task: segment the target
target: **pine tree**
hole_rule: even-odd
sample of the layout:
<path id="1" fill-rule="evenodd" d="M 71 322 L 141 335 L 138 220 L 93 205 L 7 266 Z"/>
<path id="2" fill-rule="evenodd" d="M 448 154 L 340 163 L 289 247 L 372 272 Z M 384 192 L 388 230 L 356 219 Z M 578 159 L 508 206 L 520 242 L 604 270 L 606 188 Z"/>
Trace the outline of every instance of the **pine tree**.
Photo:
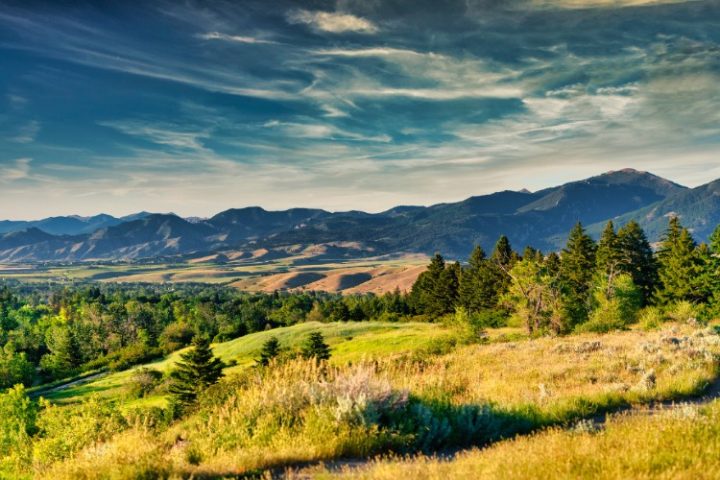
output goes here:
<path id="1" fill-rule="evenodd" d="M 555 277 L 559 275 L 560 267 L 560 259 L 559 255 L 555 252 L 550 252 L 545 260 L 545 267 L 547 271 L 548 275 Z"/>
<path id="2" fill-rule="evenodd" d="M 604 229 L 597 246 L 596 261 L 596 266 L 598 274 L 606 278 L 611 278 L 619 274 L 621 270 L 622 258 L 622 253 L 618 236 L 615 231 L 613 222 L 609 221 Z"/>
<path id="3" fill-rule="evenodd" d="M 271 360 L 275 358 L 279 355 L 280 351 L 280 344 L 278 339 L 274 335 L 265 341 L 260 352 L 260 358 L 255 362 L 261 366 L 268 366 Z"/>
<path id="4" fill-rule="evenodd" d="M 440 254 L 435 254 L 427 270 L 421 274 L 412 288 L 410 298 L 415 309 L 418 313 L 428 315 L 433 319 L 452 312 L 457 301 L 460 268 L 459 264 L 447 267 L 443 258 Z"/>
<path id="5" fill-rule="evenodd" d="M 191 350 L 181 355 L 181 360 L 171 374 L 172 382 L 168 390 L 176 397 L 180 404 L 186 405 L 194 402 L 200 392 L 210 386 L 218 382 L 223 375 L 222 371 L 224 363 L 213 355 L 208 338 L 197 336 L 193 340 Z"/>
<path id="6" fill-rule="evenodd" d="M 661 285 L 657 295 L 661 302 L 668 303 L 679 301 L 704 301 L 701 282 L 703 267 L 697 246 L 689 231 L 681 225 L 678 217 L 672 217 L 658 254 L 659 266 L 659 278 Z"/>
<path id="7" fill-rule="evenodd" d="M 570 233 L 567 244 L 560 257 L 559 284 L 562 294 L 563 312 L 565 329 L 570 329 L 575 325 L 587 321 L 589 310 L 590 290 L 592 286 L 596 260 L 596 246 L 592 238 L 587 235 L 582 225 L 578 223 Z"/>
<path id="8" fill-rule="evenodd" d="M 511 280 L 509 272 L 515 263 L 519 260 L 517 253 L 513 251 L 509 240 L 506 236 L 502 235 L 498 240 L 491 255 L 491 260 L 493 264 L 496 280 L 495 289 L 498 293 L 498 295 L 502 295 L 506 293 L 510 284 Z"/>
<path id="9" fill-rule="evenodd" d="M 516 256 L 513 251 L 509 239 L 503 234 L 496 243 L 493 251 L 491 257 L 495 262 L 505 267 L 509 267 Z"/>
<path id="10" fill-rule="evenodd" d="M 633 220 L 618 230 L 617 239 L 621 254 L 621 270 L 631 275 L 633 282 L 641 291 L 643 295 L 643 304 L 648 304 L 658 285 L 658 265 L 651 246 L 644 232 L 638 223 Z"/>
<path id="11" fill-rule="evenodd" d="M 328 360 L 331 356 L 330 348 L 325 342 L 322 333 L 318 332 L 312 332 L 308 337 L 302 347 L 301 352 L 302 357 L 306 359 L 314 359 L 317 361 Z"/>

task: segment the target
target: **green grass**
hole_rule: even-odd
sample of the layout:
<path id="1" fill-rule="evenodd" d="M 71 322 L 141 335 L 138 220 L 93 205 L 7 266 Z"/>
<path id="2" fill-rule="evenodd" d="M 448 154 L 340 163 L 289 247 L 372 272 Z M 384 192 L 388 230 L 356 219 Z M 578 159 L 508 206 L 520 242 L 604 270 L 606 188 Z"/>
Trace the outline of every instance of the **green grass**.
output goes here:
<path id="1" fill-rule="evenodd" d="M 263 343 L 272 336 L 277 336 L 283 348 L 297 349 L 311 332 L 320 331 L 331 348 L 333 356 L 331 362 L 337 364 L 344 364 L 355 361 L 415 351 L 426 346 L 436 339 L 450 332 L 439 324 L 420 323 L 360 322 L 334 323 L 307 322 L 291 326 L 252 334 L 229 341 L 213 345 L 213 352 L 225 362 L 236 361 L 236 365 L 226 369 L 226 373 L 230 374 L 252 366 L 258 356 Z M 122 396 L 122 388 L 130 379 L 137 368 L 146 367 L 166 372 L 177 362 L 184 350 L 180 350 L 160 360 L 120 372 L 110 373 L 85 383 L 81 382 L 68 388 L 56 390 L 44 393 L 44 397 L 58 403 L 76 402 L 88 395 L 95 394 L 109 398 Z"/>

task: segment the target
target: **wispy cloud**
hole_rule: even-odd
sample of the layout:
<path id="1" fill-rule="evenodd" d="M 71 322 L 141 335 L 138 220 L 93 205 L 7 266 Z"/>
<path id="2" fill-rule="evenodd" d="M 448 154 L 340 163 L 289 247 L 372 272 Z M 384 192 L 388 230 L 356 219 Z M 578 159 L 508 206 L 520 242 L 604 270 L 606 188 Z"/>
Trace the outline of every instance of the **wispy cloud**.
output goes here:
<path id="1" fill-rule="evenodd" d="M 312 11 L 301 9 L 288 12 L 287 17 L 288 22 L 292 24 L 306 24 L 317 30 L 332 33 L 338 33 L 351 32 L 367 34 L 373 34 L 378 32 L 379 28 L 372 22 L 366 19 L 351 14 L 338 12 Z"/>
<path id="2" fill-rule="evenodd" d="M 11 182 L 28 178 L 30 174 L 30 164 L 32 160 L 31 158 L 20 158 L 11 160 L 9 165 L 3 166 L 0 163 L 0 181 Z"/>
<path id="3" fill-rule="evenodd" d="M 217 32 L 210 32 L 206 33 L 200 34 L 197 37 L 206 40 L 218 40 L 246 44 L 276 44 L 277 42 L 270 40 L 248 36 L 233 35 Z"/>
<path id="4" fill-rule="evenodd" d="M 191 150 L 202 150 L 204 147 L 202 143 L 203 139 L 209 136 L 209 131 L 187 131 L 187 129 L 173 125 L 134 121 L 106 121 L 97 123 L 103 126 L 112 128 L 125 134 L 142 138 L 156 144 L 182 149 Z"/>
<path id="5" fill-rule="evenodd" d="M 682 3 L 692 2 L 698 0 L 531 0 L 531 5 L 542 7 L 550 7 L 576 9 L 593 8 L 618 8 L 627 7 L 646 6 L 663 4 Z"/>

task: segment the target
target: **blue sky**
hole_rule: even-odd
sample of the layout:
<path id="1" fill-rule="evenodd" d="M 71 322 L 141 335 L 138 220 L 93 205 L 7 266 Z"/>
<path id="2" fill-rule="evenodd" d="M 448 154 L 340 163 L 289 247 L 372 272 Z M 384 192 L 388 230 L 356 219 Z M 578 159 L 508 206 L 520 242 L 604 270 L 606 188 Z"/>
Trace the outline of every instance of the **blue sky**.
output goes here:
<path id="1" fill-rule="evenodd" d="M 0 1 L 0 218 L 35 218 L 61 214 L 128 213 L 145 210 L 204 216 L 232 207 L 259 205 L 273 209 L 297 206 L 378 211 L 400 204 L 431 204 L 504 189 L 536 189 L 624 167 L 648 170 L 692 187 L 720 177 L 720 5 L 719 1 L 583 0 L 389 0 L 285 1 L 11 2 Z"/>

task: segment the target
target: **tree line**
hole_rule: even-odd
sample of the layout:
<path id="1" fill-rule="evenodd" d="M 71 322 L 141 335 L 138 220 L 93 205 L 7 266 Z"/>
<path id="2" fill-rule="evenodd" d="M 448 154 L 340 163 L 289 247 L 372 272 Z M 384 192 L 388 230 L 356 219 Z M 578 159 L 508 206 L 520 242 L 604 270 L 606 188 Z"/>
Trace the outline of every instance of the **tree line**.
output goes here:
<path id="1" fill-rule="evenodd" d="M 523 324 L 530 334 L 554 333 L 560 334 L 578 330 L 606 331 L 623 327 L 637 320 L 641 313 L 654 314 L 680 306 L 700 317 L 709 317 L 720 313 L 720 226 L 711 237 L 709 243 L 697 243 L 688 229 L 683 227 L 678 217 L 673 217 L 661 242 L 654 251 L 640 225 L 633 220 L 619 229 L 610 220 L 596 243 L 579 222 L 572 230 L 562 251 L 545 254 L 528 246 L 521 254 L 513 250 L 508 239 L 502 236 L 489 256 L 480 246 L 474 248 L 465 267 L 458 262 L 447 264 L 440 254 L 436 254 L 425 271 L 415 283 L 409 296 L 410 307 L 413 312 L 433 318 L 460 314 L 481 325 L 499 324 L 511 318 Z"/>
<path id="2" fill-rule="evenodd" d="M 345 296 L 320 292 L 306 292 L 244 293 L 229 287 L 205 285 L 129 285 L 95 284 L 72 286 L 31 285 L 12 282 L 0 286 L 0 389 L 20 383 L 27 385 L 56 380 L 99 369 L 119 370 L 154 359 L 190 345 L 194 337 L 200 336 L 214 342 L 221 342 L 251 333 L 308 321 L 330 321 L 397 320 L 411 314 L 406 296 L 397 291 L 382 295 L 359 295 Z"/>

